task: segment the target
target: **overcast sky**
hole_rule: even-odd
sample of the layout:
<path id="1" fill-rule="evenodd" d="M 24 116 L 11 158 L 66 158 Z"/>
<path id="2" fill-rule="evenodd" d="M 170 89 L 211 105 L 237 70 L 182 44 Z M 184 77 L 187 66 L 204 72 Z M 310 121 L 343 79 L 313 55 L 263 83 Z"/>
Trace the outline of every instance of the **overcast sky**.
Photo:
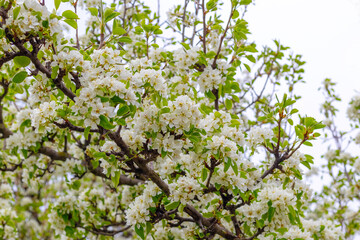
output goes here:
<path id="1" fill-rule="evenodd" d="M 360 91 L 360 78 L 359 74 L 360 66 L 360 8 L 359 1 L 347 0 L 255 0 L 255 6 L 250 7 L 246 17 L 253 38 L 259 46 L 271 44 L 272 39 L 278 39 L 283 44 L 291 47 L 294 53 L 303 55 L 303 60 L 306 61 L 304 78 L 307 84 L 302 85 L 299 92 L 304 97 L 299 103 L 302 109 L 310 115 L 319 116 L 319 106 L 323 99 L 321 95 L 317 90 L 325 78 L 330 78 L 338 83 L 339 94 L 345 102 L 349 102 L 350 98 L 355 94 L 355 91 Z M 344 103 L 341 114 L 344 115 L 346 106 Z"/>

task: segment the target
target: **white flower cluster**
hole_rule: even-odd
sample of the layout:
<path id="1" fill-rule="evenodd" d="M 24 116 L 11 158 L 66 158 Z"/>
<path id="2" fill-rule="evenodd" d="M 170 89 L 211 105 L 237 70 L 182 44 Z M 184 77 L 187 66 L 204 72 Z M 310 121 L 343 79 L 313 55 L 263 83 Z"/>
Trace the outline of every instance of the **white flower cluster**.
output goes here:
<path id="1" fill-rule="evenodd" d="M 0 38 L 0 53 L 7 52 L 10 50 L 11 50 L 11 45 L 6 38 Z"/>
<path id="2" fill-rule="evenodd" d="M 353 166 L 358 174 L 359 172 L 360 174 L 360 158 L 359 157 L 355 159 L 355 162 Z"/>
<path id="3" fill-rule="evenodd" d="M 34 131 L 31 131 L 22 133 L 19 131 L 10 136 L 7 140 L 7 146 L 10 150 L 11 149 L 15 147 L 19 147 L 19 149 L 27 149 L 32 146 L 36 146 L 37 142 L 39 142 L 41 139 L 43 135 Z"/>
<path id="4" fill-rule="evenodd" d="M 261 173 L 255 166 L 252 162 L 248 161 L 237 159 L 231 161 L 231 165 L 236 165 L 238 169 L 236 174 L 233 167 L 229 167 L 225 172 L 225 166 L 228 160 L 224 160 L 224 163 L 218 166 L 211 180 L 211 183 L 216 183 L 221 184 L 224 186 L 228 186 L 228 193 L 236 192 L 238 190 L 244 191 L 249 190 L 254 190 L 256 186 L 257 181 L 260 179 Z"/>
<path id="5" fill-rule="evenodd" d="M 187 11 L 186 11 L 184 15 L 184 8 L 179 5 L 175 5 L 168 11 L 167 12 L 167 18 L 169 22 L 172 27 L 178 29 L 177 24 L 178 26 L 178 22 L 185 25 L 185 27 L 188 27 L 193 26 L 194 23 L 196 19 L 194 13 Z M 185 19 L 184 17 L 185 15 Z M 181 22 L 180 20 L 181 18 Z"/>
<path id="6" fill-rule="evenodd" d="M 201 49 L 197 47 L 193 47 L 188 50 L 186 50 L 182 48 L 174 51 L 174 60 L 176 63 L 176 69 L 180 71 L 188 71 L 190 66 L 193 66 L 198 60 L 199 55 L 198 51 Z"/>
<path id="7" fill-rule="evenodd" d="M 153 225 L 152 234 L 149 234 L 147 240 L 151 240 L 154 239 L 153 236 L 156 236 L 156 239 L 175 239 L 186 239 L 186 237 L 183 229 L 177 228 L 173 228 L 165 226 L 164 228 L 164 225 L 162 222 L 160 222 Z"/>
<path id="8" fill-rule="evenodd" d="M 141 69 L 140 72 L 135 73 L 133 77 L 137 81 L 141 80 L 142 81 L 142 85 L 150 84 L 151 88 L 152 87 L 162 95 L 164 96 L 167 92 L 167 90 L 164 78 L 162 76 L 161 72 L 153 69 Z"/>
<path id="9" fill-rule="evenodd" d="M 115 50 L 111 48 L 106 47 L 101 49 L 96 50 L 90 55 L 91 59 L 91 67 L 96 68 L 100 67 L 102 69 L 110 70 L 110 68 L 117 64 L 120 64 L 122 60 L 120 56 L 120 52 L 119 50 Z"/>
<path id="10" fill-rule="evenodd" d="M 259 144 L 263 142 L 268 139 L 271 139 L 274 135 L 273 131 L 271 129 L 267 128 L 253 127 L 249 132 L 247 139 L 247 144 L 248 142 L 249 147 L 255 147 Z"/>
<path id="11" fill-rule="evenodd" d="M 184 142 L 183 141 L 179 139 L 175 139 L 175 137 L 174 135 L 170 135 L 170 133 L 167 133 L 164 135 L 159 134 L 152 144 L 152 146 L 154 149 L 158 149 L 158 151 L 161 155 L 162 150 L 172 154 L 172 157 L 175 158 L 179 156 L 183 147 L 189 147 L 189 145 L 185 146 Z"/>
<path id="12" fill-rule="evenodd" d="M 333 240 L 344 239 L 344 234 L 342 231 L 340 226 L 337 226 L 332 222 L 328 220 L 321 219 L 317 220 L 310 220 L 302 219 L 303 226 L 311 235 L 315 234 L 317 235 L 319 239 Z M 323 225 L 324 226 L 325 226 L 324 230 L 320 231 Z"/>
<path id="13" fill-rule="evenodd" d="M 150 49 L 149 52 L 149 59 L 150 59 L 155 62 L 158 61 L 163 61 L 165 60 L 163 55 L 161 54 L 166 54 L 166 50 L 162 48 L 153 48 L 155 49 Z"/>
<path id="14" fill-rule="evenodd" d="M 41 103 L 42 102 L 51 102 L 50 97 L 54 93 L 57 91 L 51 87 L 51 83 L 52 84 L 49 80 L 44 74 L 40 73 L 39 74 L 34 81 L 33 79 L 30 84 L 29 91 L 30 95 L 29 100 L 30 105 L 35 106 Z"/>
<path id="15" fill-rule="evenodd" d="M 301 230 L 299 227 L 295 226 L 290 226 L 292 227 L 288 228 L 288 231 L 281 235 L 281 238 L 289 240 L 293 240 L 300 239 L 309 240 L 313 239 L 310 232 L 309 232 L 305 230 Z"/>
<path id="16" fill-rule="evenodd" d="M 14 240 L 19 238 L 18 237 L 17 230 L 14 225 L 9 223 L 8 221 L 12 221 L 12 220 L 17 218 L 17 216 L 16 211 L 12 208 L 1 205 L 2 206 L 0 209 L 0 222 L 2 223 L 0 226 L 0 231 L 3 238 L 4 239 Z M 0 201 L 0 205 L 2 202 L 3 201 Z"/>
<path id="17" fill-rule="evenodd" d="M 157 108 L 155 105 L 147 105 L 151 102 L 144 102 L 143 107 L 144 111 L 138 111 L 133 118 L 128 118 L 127 121 L 131 130 L 125 130 L 122 134 L 125 138 L 126 142 L 130 143 L 130 146 L 141 146 L 145 140 L 143 137 L 145 132 L 162 132 L 162 134 L 157 134 L 157 138 L 152 143 L 152 147 L 159 150 L 160 153 L 162 149 L 174 153 L 178 155 L 184 145 L 188 145 L 190 143 L 179 139 L 175 139 L 175 135 L 180 135 L 184 133 L 184 131 L 189 131 L 192 126 L 198 127 L 201 116 L 198 106 L 192 99 L 185 95 L 183 96 L 179 96 L 174 100 L 168 102 L 168 106 L 166 106 L 162 109 Z M 175 134 L 170 134 L 171 132 Z"/>
<path id="18" fill-rule="evenodd" d="M 51 131 L 55 127 L 52 123 L 55 119 L 57 115 L 56 111 L 59 107 L 55 101 L 50 101 L 52 102 L 44 102 L 40 104 L 38 108 L 33 109 L 31 113 L 31 126 L 35 128 L 35 132 L 44 132 Z"/>
<path id="19" fill-rule="evenodd" d="M 18 15 L 13 14 L 15 8 L 11 8 L 8 14 L 9 17 L 6 21 L 5 27 L 11 30 L 14 35 L 21 39 L 25 39 L 28 32 L 29 33 L 38 34 L 35 32 L 44 32 L 42 33 L 50 32 L 50 36 L 55 36 L 56 34 L 60 36 L 58 39 L 61 39 L 62 33 L 61 27 L 59 23 L 57 18 L 50 17 L 50 14 L 46 7 L 39 4 L 39 2 L 34 0 L 25 0 L 19 4 L 20 8 Z M 44 22 L 48 22 L 48 28 L 43 26 Z"/>
<path id="20" fill-rule="evenodd" d="M 157 195 L 161 192 L 160 190 L 155 183 L 151 182 L 147 182 L 146 187 L 142 195 L 138 196 L 129 206 L 129 208 L 125 211 L 127 224 L 131 225 L 135 225 L 137 223 L 145 223 L 145 222 L 150 220 L 149 212 L 149 208 L 151 207 L 155 207 L 155 203 L 152 200 L 153 197 Z"/>
<path id="21" fill-rule="evenodd" d="M 265 185 L 263 189 L 258 193 L 257 202 L 254 202 L 250 205 L 246 205 L 240 209 L 245 221 L 251 222 L 261 218 L 262 215 L 268 211 L 268 202 L 271 201 L 272 205 L 275 209 L 275 213 L 272 219 L 271 223 L 267 223 L 270 229 L 275 229 L 291 225 L 288 216 L 288 206 L 296 206 L 296 199 L 294 193 L 291 189 L 284 189 L 281 185 L 274 183 L 270 183 Z"/>
<path id="22" fill-rule="evenodd" d="M 85 127 L 90 126 L 95 129 L 100 122 L 99 115 L 103 115 L 107 117 L 113 117 L 115 114 L 115 108 L 111 107 L 108 102 L 102 102 L 101 99 L 96 97 L 96 93 L 93 88 L 87 87 L 89 88 L 83 88 L 80 92 L 80 96 L 75 98 L 75 104 L 72 110 L 78 113 L 76 117 L 73 117 L 77 120 L 83 120 L 84 118 L 84 123 Z"/>
<path id="23" fill-rule="evenodd" d="M 200 128 L 204 129 L 207 133 L 208 134 L 210 134 L 215 131 L 219 130 L 223 127 L 227 125 L 230 125 L 231 121 L 231 115 L 228 113 L 222 110 L 218 111 L 214 111 L 210 113 L 204 118 L 201 120 L 200 124 Z M 226 135 L 231 135 L 230 133 Z"/>
<path id="24" fill-rule="evenodd" d="M 83 168 L 82 167 L 81 160 L 78 160 L 74 158 L 68 158 L 70 159 L 65 159 L 67 160 L 63 162 L 61 166 L 62 166 L 64 173 L 71 173 L 75 171 L 73 170 L 77 167 L 79 170 Z"/>
<path id="25" fill-rule="evenodd" d="M 85 63 L 88 63 L 88 61 L 84 61 L 83 56 L 80 52 L 76 50 L 72 50 L 68 52 L 67 53 L 66 49 L 62 49 L 58 54 L 53 56 L 54 60 L 51 64 L 52 67 L 57 66 L 62 69 L 70 69 L 79 67 L 83 67 Z"/>
<path id="26" fill-rule="evenodd" d="M 157 160 L 157 161 L 154 162 L 154 169 L 161 177 L 165 179 L 171 174 L 175 172 L 176 166 L 176 162 L 171 159 L 168 157 L 162 158 L 159 156 Z"/>
<path id="27" fill-rule="evenodd" d="M 200 194 L 202 189 L 199 183 L 194 179 L 189 177 L 183 176 L 181 176 L 174 182 L 170 184 L 169 185 L 170 190 L 171 194 L 171 198 L 175 201 L 179 201 L 183 204 L 190 203 L 194 198 L 197 194 Z"/>
<path id="28" fill-rule="evenodd" d="M 99 7 L 102 2 L 101 0 L 84 0 L 85 3 L 87 8 L 94 7 Z"/>
<path id="29" fill-rule="evenodd" d="M 13 191 L 11 187 L 8 183 L 0 183 L 0 197 L 3 198 L 7 198 L 12 197 Z"/>
<path id="30" fill-rule="evenodd" d="M 146 139 L 143 134 L 138 134 L 132 129 L 125 129 L 121 131 L 121 136 L 124 141 L 131 149 L 136 150 L 137 148 L 141 148 L 146 141 Z"/>
<path id="31" fill-rule="evenodd" d="M 166 131 L 166 127 L 175 128 L 180 135 L 185 131 L 189 131 L 191 126 L 197 127 L 201 117 L 201 114 L 198 108 L 199 106 L 191 99 L 187 95 L 183 95 L 178 97 L 173 101 L 169 101 L 168 106 L 170 112 L 162 114 L 160 117 L 160 122 L 162 125 L 162 131 Z"/>
<path id="32" fill-rule="evenodd" d="M 360 132 L 358 132 L 354 139 L 355 143 L 356 144 L 360 145 Z"/>
<path id="33" fill-rule="evenodd" d="M 198 81 L 199 87 L 200 85 L 200 90 L 202 93 L 206 92 L 215 88 L 218 88 L 220 84 L 224 82 L 225 80 L 222 75 L 221 72 L 217 69 L 212 69 L 212 67 L 211 66 L 207 66 L 204 70 L 199 77 Z"/>
<path id="34" fill-rule="evenodd" d="M 347 110 L 347 115 L 350 120 L 355 121 L 360 121 L 360 95 L 356 95 L 358 96 L 353 97 L 350 103 L 350 105 Z"/>
<path id="35" fill-rule="evenodd" d="M 186 95 L 192 98 L 194 97 L 194 95 L 193 91 L 189 91 L 189 89 L 194 88 L 192 89 L 196 88 L 196 84 L 194 82 L 190 81 L 190 78 L 186 75 L 184 76 L 175 76 L 171 78 L 170 78 L 169 82 L 171 83 L 171 91 L 168 93 L 175 95 Z"/>
<path id="36" fill-rule="evenodd" d="M 306 160 L 306 158 L 303 154 L 298 151 L 291 156 L 291 157 L 287 159 L 283 162 L 283 170 L 287 172 L 287 171 L 291 171 L 291 168 L 299 170 L 301 173 L 302 171 L 302 167 L 301 169 L 300 164 L 301 162 Z"/>

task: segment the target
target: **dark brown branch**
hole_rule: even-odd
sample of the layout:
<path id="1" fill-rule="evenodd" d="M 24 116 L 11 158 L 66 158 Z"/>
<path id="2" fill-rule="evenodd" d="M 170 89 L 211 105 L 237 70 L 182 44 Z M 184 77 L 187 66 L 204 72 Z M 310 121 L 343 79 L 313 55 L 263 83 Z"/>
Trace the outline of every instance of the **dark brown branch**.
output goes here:
<path id="1" fill-rule="evenodd" d="M 38 70 L 45 74 L 48 78 L 52 80 L 58 89 L 59 89 L 67 96 L 72 100 L 74 101 L 74 99 L 76 96 L 71 90 L 67 88 L 62 80 L 62 79 L 65 75 L 65 71 L 61 69 L 60 68 L 58 76 L 56 79 L 52 79 L 51 74 L 51 70 L 44 66 L 37 57 L 37 53 L 38 49 L 36 43 L 32 43 L 34 50 L 35 51 L 31 52 L 27 49 L 24 46 L 17 38 L 13 42 L 18 49 L 20 50 L 21 54 L 21 55 L 29 57 L 32 62 Z M 8 39 L 12 39 L 14 37 L 9 34 L 7 34 Z"/>
<path id="2" fill-rule="evenodd" d="M 182 18 L 183 18 L 182 21 L 183 19 L 182 34 L 182 42 L 185 42 L 185 28 L 186 30 L 185 24 L 186 12 L 187 6 L 189 2 L 189 0 L 185 0 L 184 6 L 183 9 L 184 12 Z"/>
<path id="3" fill-rule="evenodd" d="M 109 236 L 113 236 L 117 234 L 125 231 L 131 228 L 131 226 L 127 226 L 119 230 L 113 230 L 99 229 L 94 226 L 92 228 L 86 227 L 78 226 L 76 227 L 82 228 L 94 234 L 99 235 Z"/>
<path id="4" fill-rule="evenodd" d="M 4 52 L 4 54 L 5 56 L 0 59 L 0 68 L 1 68 L 3 64 L 11 60 L 17 56 L 21 56 L 23 54 L 20 52 Z"/>
<path id="5" fill-rule="evenodd" d="M 208 227 L 212 227 L 214 232 L 217 234 L 218 234 L 226 239 L 235 240 L 240 240 L 240 238 L 239 238 L 221 225 L 213 223 L 212 219 L 206 218 L 192 206 L 188 204 L 185 205 L 184 211 L 192 217 L 196 222 L 201 224 L 204 226 Z"/>
<path id="6" fill-rule="evenodd" d="M 54 122 L 54 124 L 60 128 L 67 128 L 74 131 L 80 132 L 84 132 L 85 130 L 85 128 L 79 127 L 72 124 L 68 121 L 66 121 L 63 123 Z M 90 132 L 98 132 L 101 130 L 97 129 L 90 129 Z"/>
<path id="7" fill-rule="evenodd" d="M 234 10 L 232 7 L 231 11 L 226 27 L 222 36 L 221 35 L 219 46 L 216 54 L 214 58 L 214 60 L 212 64 L 212 68 L 215 69 L 216 67 L 216 62 L 220 54 L 222 48 L 222 44 L 230 25 L 231 20 L 233 15 Z"/>
<path id="8" fill-rule="evenodd" d="M 203 51 L 205 55 L 206 53 L 206 36 L 207 32 L 206 21 L 206 15 L 205 4 L 205 0 L 202 1 L 202 5 L 203 21 L 203 34 L 202 38 L 203 46 Z"/>
<path id="9" fill-rule="evenodd" d="M 72 155 L 69 154 L 64 152 L 58 152 L 53 149 L 49 147 L 42 146 L 39 150 L 38 152 L 45 155 L 49 157 L 53 160 L 66 161 L 66 159 L 71 158 L 72 158 Z"/>
<path id="10" fill-rule="evenodd" d="M 0 27 L 4 26 L 2 25 L 6 23 L 6 19 L 8 18 L 8 12 L 11 8 L 13 3 L 13 0 L 11 0 L 8 2 L 8 6 L 6 8 L 2 7 L 4 6 L 0 7 L 0 15 L 2 19 L 1 19 L 2 21 L 0 23 Z"/>

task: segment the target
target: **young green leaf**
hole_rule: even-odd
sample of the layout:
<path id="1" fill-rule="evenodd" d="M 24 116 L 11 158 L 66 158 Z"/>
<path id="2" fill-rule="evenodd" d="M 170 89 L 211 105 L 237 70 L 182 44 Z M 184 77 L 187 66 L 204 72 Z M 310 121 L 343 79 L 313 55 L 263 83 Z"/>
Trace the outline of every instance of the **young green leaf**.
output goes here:
<path id="1" fill-rule="evenodd" d="M 78 15 L 72 11 L 70 10 L 66 10 L 62 13 L 63 14 L 61 15 L 67 19 L 79 19 Z"/>
<path id="2" fill-rule="evenodd" d="M 23 82 L 28 75 L 26 71 L 20 71 L 22 72 L 18 72 L 13 78 L 12 81 L 15 83 L 19 83 Z"/>
<path id="3" fill-rule="evenodd" d="M 23 67 L 24 67 L 28 66 L 31 62 L 31 61 L 28 57 L 24 56 L 18 56 L 14 58 L 14 63 L 15 63 Z"/>
<path id="4" fill-rule="evenodd" d="M 115 126 L 110 123 L 107 117 L 103 116 L 105 115 L 100 115 L 100 121 L 99 125 L 103 127 L 105 129 L 109 130 L 115 128 Z"/>

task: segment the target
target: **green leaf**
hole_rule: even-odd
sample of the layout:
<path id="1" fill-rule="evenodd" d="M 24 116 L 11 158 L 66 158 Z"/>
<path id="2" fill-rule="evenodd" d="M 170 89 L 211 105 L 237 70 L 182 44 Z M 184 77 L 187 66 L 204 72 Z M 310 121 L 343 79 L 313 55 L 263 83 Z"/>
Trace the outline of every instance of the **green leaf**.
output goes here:
<path id="1" fill-rule="evenodd" d="M 12 81 L 15 83 L 19 83 L 23 82 L 28 75 L 26 71 L 20 71 L 22 72 L 18 72 L 13 78 Z"/>
<path id="2" fill-rule="evenodd" d="M 58 10 L 59 7 L 61 3 L 61 0 L 54 0 L 54 5 L 56 10 Z"/>
<path id="3" fill-rule="evenodd" d="M 98 9 L 93 7 L 87 9 L 90 11 L 90 12 L 92 16 L 98 16 Z"/>
<path id="4" fill-rule="evenodd" d="M 113 27 L 113 33 L 112 31 L 113 35 L 122 35 L 126 33 L 126 30 L 119 26 L 115 26 L 117 27 Z"/>
<path id="5" fill-rule="evenodd" d="M 78 28 L 77 23 L 75 20 L 71 19 L 66 19 L 63 21 L 73 28 L 76 29 Z"/>
<path id="6" fill-rule="evenodd" d="M 119 185 L 120 175 L 121 175 L 120 171 L 115 171 L 115 174 L 111 176 L 111 179 L 114 185 L 114 187 L 117 187 Z"/>
<path id="7" fill-rule="evenodd" d="M 290 168 L 290 170 L 294 173 L 295 177 L 299 179 L 300 180 L 302 180 L 302 176 L 300 171 L 298 169 L 294 168 Z"/>
<path id="8" fill-rule="evenodd" d="M 115 128 L 115 126 L 110 123 L 107 117 L 103 116 L 105 115 L 100 115 L 100 121 L 99 125 L 103 127 L 105 129 L 109 130 Z"/>
<path id="9" fill-rule="evenodd" d="M 232 105 L 233 105 L 232 101 L 230 99 L 226 99 L 225 102 L 225 106 L 227 110 L 228 110 L 232 109 Z"/>
<path id="10" fill-rule="evenodd" d="M 313 145 L 311 142 L 307 141 L 306 140 L 303 144 L 303 145 L 312 147 Z"/>
<path id="11" fill-rule="evenodd" d="M 216 55 L 217 54 L 213 51 L 209 51 L 206 55 L 206 57 L 211 59 L 215 57 Z"/>
<path id="12" fill-rule="evenodd" d="M 190 48 L 189 44 L 182 42 L 181 45 L 187 50 L 191 49 Z"/>
<path id="13" fill-rule="evenodd" d="M 233 12 L 232 19 L 235 19 L 239 17 L 239 13 L 238 10 L 234 10 Z"/>
<path id="14" fill-rule="evenodd" d="M 216 7 L 217 3 L 217 0 L 211 0 L 207 2 L 206 5 L 206 9 L 209 10 L 210 10 Z"/>
<path id="15" fill-rule="evenodd" d="M 23 67 L 24 67 L 28 66 L 31 62 L 31 61 L 28 57 L 24 56 L 18 56 L 14 58 L 14 63 L 15 63 Z"/>
<path id="16" fill-rule="evenodd" d="M 117 16 L 121 14 L 117 12 L 116 13 L 113 9 L 109 8 L 106 8 L 104 15 L 104 18 L 105 22 L 108 22 L 115 18 Z"/>
<path id="17" fill-rule="evenodd" d="M 176 202 L 172 202 L 166 205 L 165 208 L 168 212 L 169 211 L 177 208 L 180 204 L 180 202 L 178 201 Z"/>
<path id="18" fill-rule="evenodd" d="M 202 182 L 206 182 L 205 181 L 207 178 L 208 174 L 208 171 L 205 167 L 204 169 L 203 167 L 201 176 Z"/>
<path id="19" fill-rule="evenodd" d="M 79 180 L 75 180 L 72 184 L 72 188 L 76 190 L 79 190 L 81 185 L 81 181 Z"/>
<path id="20" fill-rule="evenodd" d="M 291 119 L 289 119 L 287 120 L 290 125 L 293 125 L 293 120 Z"/>
<path id="21" fill-rule="evenodd" d="M 254 47 L 257 45 L 253 44 L 251 45 L 247 45 L 244 50 L 248 52 L 251 52 L 254 53 L 259 51 Z"/>
<path id="22" fill-rule="evenodd" d="M 298 109 L 295 109 L 295 108 L 291 110 L 290 115 L 291 115 L 298 112 Z"/>
<path id="23" fill-rule="evenodd" d="M 305 166 L 309 169 L 311 169 L 311 168 L 310 164 L 306 161 L 301 161 L 301 165 L 302 164 Z"/>
<path id="24" fill-rule="evenodd" d="M 268 220 L 270 223 L 275 213 L 275 209 L 276 210 L 274 207 L 270 207 L 268 211 Z"/>
<path id="25" fill-rule="evenodd" d="M 21 9 L 21 7 L 19 6 L 17 7 L 13 10 L 13 18 L 15 21 Z"/>
<path id="26" fill-rule="evenodd" d="M 206 92 L 205 91 L 205 96 L 213 100 L 216 100 L 216 96 L 213 94 L 211 90 L 210 90 Z"/>
<path id="27" fill-rule="evenodd" d="M 279 228 L 274 231 L 276 231 L 283 235 L 289 230 L 286 228 Z"/>
<path id="28" fill-rule="evenodd" d="M 79 19 L 78 15 L 72 11 L 71 10 L 67 10 L 63 12 L 62 15 L 64 17 L 67 19 Z"/>
<path id="29" fill-rule="evenodd" d="M 20 131 L 23 133 L 24 133 L 25 127 L 30 127 L 31 125 L 31 120 L 29 119 L 27 119 L 21 123 L 20 127 Z"/>
<path id="30" fill-rule="evenodd" d="M 223 164 L 225 165 L 224 168 L 224 172 L 227 172 L 230 167 L 232 162 L 230 158 Z"/>
<path id="31" fill-rule="evenodd" d="M 132 41 L 133 40 L 129 37 L 128 37 L 122 36 L 124 37 L 121 37 L 117 40 L 120 42 L 127 43 L 131 43 Z"/>
<path id="32" fill-rule="evenodd" d="M 52 66 L 51 78 L 54 79 L 57 77 L 59 66 L 57 65 L 53 67 Z"/>
<path id="33" fill-rule="evenodd" d="M 145 239 L 144 229 L 142 225 L 140 224 L 136 224 L 135 227 L 135 231 L 138 236 L 142 239 Z"/>
<path id="34" fill-rule="evenodd" d="M 160 29 L 156 29 L 154 32 L 154 34 L 159 35 L 160 35 L 164 32 Z"/>
<path id="35" fill-rule="evenodd" d="M 127 105 L 125 105 L 120 108 L 119 109 L 117 112 L 117 116 L 122 116 L 129 112 L 130 109 L 129 108 Z"/>
<path id="36" fill-rule="evenodd" d="M 249 65 L 244 63 L 243 65 L 244 65 L 248 72 L 251 72 L 251 69 Z"/>
<path id="37" fill-rule="evenodd" d="M 89 139 L 89 135 L 91 127 L 89 126 L 85 128 L 84 132 L 84 136 L 87 141 Z"/>
<path id="38" fill-rule="evenodd" d="M 66 236 L 71 237 L 72 237 L 76 230 L 74 230 L 76 229 L 69 226 L 66 226 L 65 228 Z"/>
<path id="39" fill-rule="evenodd" d="M 149 234 L 152 228 L 153 228 L 153 224 L 149 222 L 146 222 L 146 234 Z"/>
<path id="40" fill-rule="evenodd" d="M 250 61 L 254 63 L 256 62 L 256 58 L 255 60 L 254 56 L 250 55 L 247 55 L 246 58 Z"/>
<path id="41" fill-rule="evenodd" d="M 240 5 L 248 5 L 253 1 L 251 0 L 241 0 L 240 3 Z"/>

